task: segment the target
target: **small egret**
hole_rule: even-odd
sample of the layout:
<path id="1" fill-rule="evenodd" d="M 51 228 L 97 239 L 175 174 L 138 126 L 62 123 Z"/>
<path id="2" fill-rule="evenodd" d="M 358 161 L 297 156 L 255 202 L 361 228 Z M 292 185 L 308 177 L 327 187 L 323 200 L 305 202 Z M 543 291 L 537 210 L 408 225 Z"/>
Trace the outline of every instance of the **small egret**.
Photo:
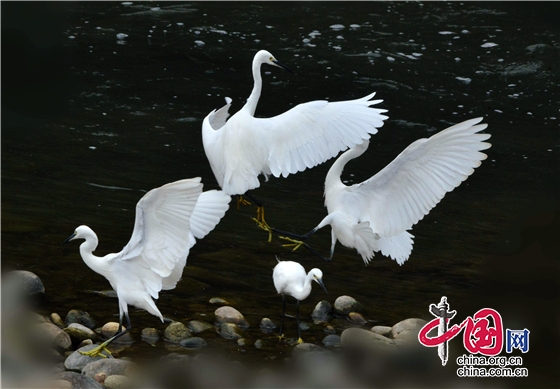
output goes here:
<path id="1" fill-rule="evenodd" d="M 325 204 L 329 213 L 315 228 L 305 235 L 298 235 L 274 229 L 277 232 L 304 240 L 321 228 L 330 224 L 332 241 L 329 261 L 333 257 L 335 245 L 338 239 L 345 247 L 357 249 L 366 266 L 377 251 L 395 260 L 401 266 L 409 257 L 412 250 L 414 236 L 407 232 L 436 206 L 446 193 L 451 191 L 470 176 L 487 156 L 479 151 L 490 148 L 491 144 L 485 142 L 491 135 L 478 133 L 486 128 L 488 124 L 478 124 L 483 118 L 475 118 L 450 127 L 426 139 L 419 139 L 411 144 L 387 166 L 371 178 L 361 183 L 348 186 L 342 183 L 340 176 L 347 162 L 362 155 L 368 148 L 369 140 L 347 151 L 336 160 L 328 172 L 325 183 Z M 310 248 L 304 242 L 283 237 L 294 242 L 285 246 L 295 246 L 294 250 L 303 244 Z"/>
<path id="2" fill-rule="evenodd" d="M 298 105 L 280 115 L 269 118 L 255 118 L 254 114 L 261 93 L 262 81 L 260 70 L 262 63 L 286 69 L 270 52 L 261 49 L 254 57 L 252 64 L 252 71 L 254 82 L 252 91 L 244 106 L 227 121 L 232 100 L 226 97 L 226 105 L 217 110 L 213 110 L 203 121 L 202 130 L 203 146 L 213 172 L 222 190 L 229 195 L 241 195 L 260 186 L 258 176 L 262 173 L 267 181 L 269 174 L 279 177 L 299 172 L 322 163 L 335 156 L 341 151 L 361 143 L 377 132 L 377 128 L 381 127 L 387 116 L 381 114 L 387 110 L 369 107 L 383 100 L 372 100 L 374 93 L 359 99 L 338 102 L 312 101 Z M 263 208 L 258 203 L 257 221 L 261 227 L 271 232 L 265 221 Z"/>
<path id="3" fill-rule="evenodd" d="M 320 269 L 315 268 L 306 273 L 304 267 L 297 262 L 289 261 L 281 261 L 279 260 L 273 271 L 273 282 L 278 293 L 282 295 L 283 305 L 280 329 L 280 338 L 284 337 L 282 332 L 286 306 L 285 299 L 286 294 L 295 298 L 297 302 L 296 316 L 298 331 L 298 343 L 302 343 L 299 316 L 299 302 L 307 298 L 311 291 L 311 282 L 315 281 L 327 292 L 322 280 L 323 273 Z"/>
<path id="4" fill-rule="evenodd" d="M 173 289 L 181 278 L 190 248 L 194 246 L 196 239 L 201 239 L 213 230 L 228 209 L 231 197 L 221 191 L 211 190 L 203 193 L 201 181 L 199 177 L 177 181 L 152 190 L 145 194 L 136 206 L 136 215 L 134 228 L 131 239 L 121 252 L 99 257 L 92 254 L 98 244 L 98 239 L 94 231 L 84 225 L 79 226 L 71 236 L 62 243 L 77 239 L 86 239 L 80 246 L 80 255 L 87 266 L 107 279 L 116 292 L 119 302 L 119 328 L 116 334 L 96 348 L 82 354 L 92 356 L 103 355 L 101 351 L 107 351 L 106 346 L 119 337 L 131 330 L 131 325 L 128 313 L 128 304 L 143 309 L 156 316 L 163 322 L 163 317 L 153 300 L 158 298 L 159 291 Z M 126 320 L 126 329 L 122 331 L 123 316 Z"/>

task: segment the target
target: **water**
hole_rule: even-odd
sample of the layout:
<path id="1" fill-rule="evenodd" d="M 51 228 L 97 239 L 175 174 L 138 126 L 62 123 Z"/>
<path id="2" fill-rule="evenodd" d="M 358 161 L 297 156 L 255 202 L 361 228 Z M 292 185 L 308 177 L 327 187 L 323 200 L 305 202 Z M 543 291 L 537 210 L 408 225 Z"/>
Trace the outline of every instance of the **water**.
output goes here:
<path id="1" fill-rule="evenodd" d="M 299 261 L 307 268 L 321 267 L 329 294 L 316 287 L 301 309 L 307 321 L 316 302 L 346 294 L 363 303 L 369 324 L 392 325 L 408 316 L 429 319 L 428 306 L 444 295 L 463 318 L 488 304 L 488 298 L 513 310 L 544 303 L 538 293 L 541 286 L 558 302 L 557 246 L 543 243 L 545 257 L 529 254 L 515 262 L 496 259 L 526 246 L 510 232 L 523 226 L 522 216 L 558 210 L 558 30 L 550 16 L 557 5 L 506 3 L 236 3 L 100 3 L 51 3 L 28 7 L 3 2 L 2 219 L 2 268 L 32 270 L 44 280 L 48 298 L 40 313 L 65 315 L 69 309 L 86 309 L 98 323 L 117 320 L 117 301 L 87 291 L 109 289 L 108 281 L 89 270 L 79 257 L 77 244 L 59 245 L 80 224 L 90 225 L 101 239 L 96 255 L 119 251 L 131 236 L 136 201 L 149 189 L 183 178 L 201 176 L 206 189 L 218 188 L 203 151 L 200 132 L 202 119 L 228 96 L 234 99 L 233 113 L 242 106 L 252 87 L 250 64 L 255 51 L 266 48 L 296 73 L 292 75 L 275 68 L 263 67 L 264 87 L 256 115 L 265 117 L 279 114 L 299 103 L 316 99 L 343 100 L 361 97 L 375 90 L 390 118 L 372 139 L 368 152 L 348 165 L 342 178 L 353 184 L 371 177 L 413 141 L 467 119 L 484 115 L 493 145 L 481 167 L 411 230 L 416 237 L 411 258 L 401 267 L 380 255 L 366 268 L 356 252 L 337 245 L 333 263 L 323 263 L 303 250 L 291 254 L 277 238 L 267 244 L 267 234 L 253 225 L 254 207 L 231 208 L 215 230 L 191 250 L 183 279 L 175 290 L 163 293 L 157 303 L 164 316 L 183 321 L 194 319 L 212 322 L 215 307 L 207 302 L 212 297 L 223 297 L 244 314 L 251 326 L 247 333 L 249 344 L 260 338 L 271 343 L 265 350 L 239 347 L 212 334 L 204 334 L 211 346 L 226 350 L 233 359 L 275 359 L 290 351 L 259 331 L 258 324 L 264 316 L 279 322 L 281 299 L 276 295 L 271 278 L 276 256 Z M 266 205 L 267 221 L 276 228 L 306 233 L 325 216 L 321 189 L 330 161 L 312 170 L 264 184 L 252 193 Z M 524 279 L 508 283 L 500 273 L 512 263 L 532 277 L 538 292 L 524 304 L 508 302 L 507 296 L 525 289 Z M 152 347 L 140 340 L 124 352 L 127 356 L 164 355 L 171 347 L 161 342 Z M 136 338 L 143 327 L 165 328 L 154 316 L 133 309 L 131 316 Z M 315 248 L 327 254 L 331 242 L 327 227 L 309 241 Z M 303 339 L 319 343 L 325 334 L 321 325 L 311 325 Z M 338 318 L 332 322 L 339 333 L 351 324 Z M 503 289 L 483 294 L 493 282 Z M 295 324 L 288 321 L 287 334 L 296 334 Z M 521 326 L 533 313 L 519 316 Z"/>

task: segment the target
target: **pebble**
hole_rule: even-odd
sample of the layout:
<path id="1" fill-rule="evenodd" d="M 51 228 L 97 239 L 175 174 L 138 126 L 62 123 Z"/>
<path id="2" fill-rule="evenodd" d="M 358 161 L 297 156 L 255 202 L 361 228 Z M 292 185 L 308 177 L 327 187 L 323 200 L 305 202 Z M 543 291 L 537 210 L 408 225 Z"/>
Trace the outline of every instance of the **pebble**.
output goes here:
<path id="1" fill-rule="evenodd" d="M 326 327 L 325 325 L 324 331 L 325 333 L 330 334 L 334 334 L 336 333 L 336 329 L 331 325 L 327 325 Z"/>
<path id="2" fill-rule="evenodd" d="M 225 305 L 230 303 L 226 300 L 218 297 L 214 297 L 209 300 L 209 303 L 214 304 L 218 304 Z"/>
<path id="3" fill-rule="evenodd" d="M 74 342 L 74 344 L 79 343 L 87 339 L 91 339 L 94 343 L 98 337 L 94 331 L 83 325 L 78 323 L 72 323 L 62 331 L 66 332 Z"/>
<path id="4" fill-rule="evenodd" d="M 91 317 L 87 312 L 73 309 L 68 312 L 65 319 L 66 324 L 68 325 L 72 323 L 78 323 L 83 325 L 91 329 L 95 329 L 96 325 L 95 321 Z"/>
<path id="5" fill-rule="evenodd" d="M 72 383 L 66 380 L 59 379 L 50 382 L 49 388 L 64 389 L 72 389 Z"/>
<path id="6" fill-rule="evenodd" d="M 86 339 L 84 340 L 79 344 L 77 348 L 81 348 L 87 345 L 89 345 L 93 344 L 93 341 L 90 339 Z"/>
<path id="7" fill-rule="evenodd" d="M 51 344 L 57 347 L 65 350 L 70 348 L 72 346 L 72 342 L 70 336 L 65 332 L 57 326 L 48 322 L 37 324 L 40 332 L 49 340 Z"/>
<path id="8" fill-rule="evenodd" d="M 340 336 L 332 334 L 328 335 L 322 340 L 322 342 L 325 347 L 340 347 L 341 345 L 341 340 Z"/>
<path id="9" fill-rule="evenodd" d="M 88 364 L 98 360 L 106 359 L 101 356 L 91 357 L 86 355 L 82 355 L 79 351 L 88 351 L 98 346 L 99 345 L 89 345 L 82 347 L 75 351 L 66 358 L 64 365 L 67 370 L 76 371 L 81 373 L 82 369 Z M 109 357 L 111 356 L 104 351 L 103 350 L 103 354 Z"/>
<path id="10" fill-rule="evenodd" d="M 402 321 L 398 323 L 393 326 L 391 332 L 392 338 L 397 339 L 417 339 L 418 334 L 420 330 L 428 321 L 422 319 L 416 318 L 410 318 Z"/>
<path id="11" fill-rule="evenodd" d="M 332 307 L 330 303 L 326 300 L 322 300 L 316 305 L 311 315 L 315 322 L 325 322 L 329 320 L 332 311 Z"/>
<path id="12" fill-rule="evenodd" d="M 292 353 L 297 354 L 309 352 L 313 352 L 328 353 L 328 350 L 325 349 L 317 345 L 310 343 L 302 343 L 298 344 L 293 348 Z"/>
<path id="13" fill-rule="evenodd" d="M 220 335 L 226 339 L 238 339 L 242 337 L 241 330 L 236 324 L 232 323 L 222 323 L 220 327 Z"/>
<path id="14" fill-rule="evenodd" d="M 350 312 L 348 315 L 348 320 L 353 323 L 361 325 L 363 325 L 367 323 L 367 321 L 360 313 L 356 312 Z"/>
<path id="15" fill-rule="evenodd" d="M 174 343 L 179 343 L 184 340 L 192 337 L 192 335 L 184 323 L 175 321 L 168 325 L 164 331 L 164 338 L 168 341 Z"/>
<path id="16" fill-rule="evenodd" d="M 165 363 L 179 363 L 181 364 L 190 362 L 192 358 L 188 355 L 183 354 L 179 354 L 174 352 L 163 356 L 159 359 L 160 362 Z"/>
<path id="17" fill-rule="evenodd" d="M 105 388 L 108 389 L 123 389 L 131 387 L 131 380 L 127 376 L 121 375 L 110 375 L 105 379 L 104 384 Z"/>
<path id="18" fill-rule="evenodd" d="M 396 344 L 389 338 L 367 330 L 359 328 L 346 328 L 341 335 L 341 343 L 343 347 L 348 347 L 365 348 L 370 350 L 381 351 L 393 350 L 396 349 Z"/>
<path id="19" fill-rule="evenodd" d="M 249 326 L 243 315 L 237 310 L 235 308 L 228 306 L 224 306 L 219 308 L 215 311 L 215 317 L 217 322 L 221 324 L 224 323 L 231 323 L 235 324 L 240 327 L 245 328 L 249 327 Z"/>
<path id="20" fill-rule="evenodd" d="M 180 342 L 181 346 L 186 348 L 192 350 L 200 349 L 207 346 L 207 342 L 202 338 L 198 337 L 190 337 L 192 338 L 185 339 Z"/>
<path id="21" fill-rule="evenodd" d="M 237 343 L 239 346 L 244 347 L 246 346 L 246 342 L 247 342 L 246 338 L 239 338 L 237 341 Z"/>
<path id="22" fill-rule="evenodd" d="M 378 334 L 383 336 L 387 336 L 387 337 L 391 335 L 392 327 L 386 326 L 375 326 L 371 328 L 370 331 Z"/>
<path id="23" fill-rule="evenodd" d="M 363 309 L 360 303 L 353 298 L 349 296 L 344 295 L 337 298 L 334 303 L 334 314 L 341 316 L 347 316 L 351 312 L 362 312 Z"/>
<path id="24" fill-rule="evenodd" d="M 84 366 L 82 370 L 82 374 L 88 377 L 93 378 L 100 373 L 104 373 L 108 377 L 112 375 L 124 375 L 126 370 L 130 368 L 134 363 L 126 360 L 113 358 L 102 359 L 93 361 Z"/>
<path id="25" fill-rule="evenodd" d="M 101 330 L 102 336 L 106 339 L 108 339 L 115 335 L 119 327 L 119 323 L 115 322 L 108 322 L 103 325 Z M 119 337 L 119 338 L 114 341 L 115 344 L 120 343 L 131 343 L 134 341 L 130 332 L 129 332 Z M 123 331 L 125 330 L 123 326 Z"/>
<path id="26" fill-rule="evenodd" d="M 149 343 L 155 343 L 160 337 L 160 332 L 158 329 L 154 328 L 144 328 L 141 334 L 141 338 Z"/>
<path id="27" fill-rule="evenodd" d="M 263 331 L 267 332 L 271 332 L 278 327 L 277 326 L 271 319 L 265 317 L 265 318 L 262 319 L 260 323 L 260 327 Z"/>
<path id="28" fill-rule="evenodd" d="M 53 324 L 57 325 L 61 329 L 66 327 L 66 325 L 60 316 L 56 313 L 52 313 L 50 316 L 50 320 L 51 320 Z"/>
<path id="29" fill-rule="evenodd" d="M 187 323 L 187 325 L 188 329 L 193 333 L 198 333 L 211 329 L 215 329 L 215 326 L 211 324 L 201 321 L 196 320 L 192 320 Z"/>
<path id="30" fill-rule="evenodd" d="M 263 343 L 262 340 L 258 339 L 259 340 L 256 340 L 254 344 L 255 348 L 260 349 L 263 347 Z"/>
<path id="31" fill-rule="evenodd" d="M 301 331 L 305 331 L 309 330 L 310 327 L 308 323 L 301 321 L 300 322 L 299 326 Z"/>
<path id="32" fill-rule="evenodd" d="M 33 296 L 45 293 L 45 288 L 43 283 L 39 277 L 35 274 L 29 271 L 21 270 L 17 270 L 9 272 L 9 276 L 13 278 L 24 294 L 28 296 Z"/>
<path id="33" fill-rule="evenodd" d="M 93 379 L 72 371 L 65 371 L 67 372 L 57 373 L 54 378 L 58 380 L 63 380 L 68 382 L 71 384 L 71 388 L 88 389 L 104 389 L 105 387 L 101 384 Z"/>

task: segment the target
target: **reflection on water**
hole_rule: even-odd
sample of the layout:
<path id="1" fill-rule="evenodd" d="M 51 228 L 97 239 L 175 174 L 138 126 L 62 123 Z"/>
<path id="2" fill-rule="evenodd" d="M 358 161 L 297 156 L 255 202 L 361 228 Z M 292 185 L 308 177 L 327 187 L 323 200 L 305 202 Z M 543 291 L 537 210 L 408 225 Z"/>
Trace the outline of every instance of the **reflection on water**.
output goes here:
<path id="1" fill-rule="evenodd" d="M 87 292 L 109 288 L 107 281 L 89 270 L 80 259 L 77 247 L 61 247 L 60 242 L 80 224 L 90 225 L 101 239 L 96 255 L 119 251 L 128 241 L 133 227 L 135 203 L 150 189 L 181 178 L 201 176 L 206 190 L 217 186 L 201 146 L 201 120 L 228 96 L 234 98 L 233 112 L 242 106 L 252 87 L 250 64 L 255 51 L 266 48 L 295 72 L 294 76 L 276 69 L 263 69 L 263 93 L 256 115 L 274 116 L 297 104 L 314 99 L 345 100 L 375 92 L 390 116 L 363 156 L 347 165 L 343 178 L 349 183 L 365 180 L 388 163 L 411 142 L 469 118 L 484 116 L 493 145 L 481 167 L 411 231 L 416 237 L 411 259 L 401 267 L 380 255 L 366 268 L 357 253 L 338 245 L 332 263 L 322 263 L 303 250 L 291 254 L 276 237 L 271 244 L 251 220 L 255 207 L 231 208 L 217 228 L 192 249 L 183 277 L 176 289 L 162 294 L 157 306 L 165 316 L 178 320 L 196 319 L 212 322 L 215 308 L 208 300 L 219 295 L 243 313 L 252 327 L 246 332 L 251 344 L 258 338 L 271 339 L 257 327 L 262 317 L 279 320 L 282 299 L 276 296 L 271 277 L 276 255 L 322 269 L 329 295 L 317 288 L 302 305 L 302 315 L 308 318 L 316 302 L 345 294 L 353 296 L 366 307 L 365 317 L 373 324 L 391 325 L 407 317 L 428 318 L 427 306 L 446 295 L 456 309 L 484 304 L 477 299 L 477 288 L 505 233 L 527 202 L 558 187 L 558 34 L 539 10 L 523 4 L 471 3 L 235 3 L 56 3 L 61 29 L 54 32 L 56 79 L 36 88 L 51 88 L 53 101 L 32 96 L 29 105 L 17 91 L 32 91 L 35 79 L 3 78 L 3 98 L 2 159 L 2 233 L 3 269 L 27 269 L 41 276 L 49 296 L 42 313 L 57 312 L 63 316 L 71 308 L 87 310 L 100 324 L 117 318 L 116 300 Z M 252 193 L 266 205 L 268 223 L 284 230 L 306 233 L 324 217 L 322 190 L 324 177 L 332 161 L 312 170 L 282 179 L 273 178 Z M 137 338 L 142 327 L 162 325 L 146 312 L 131 310 Z M 165 345 L 136 342 L 125 354 L 166 353 Z M 331 233 L 325 228 L 309 241 L 315 249 L 328 253 Z M 277 358 L 280 345 L 261 350 L 245 349 L 254 358 Z M 325 334 L 321 325 L 311 323 L 304 339 L 319 343 Z M 237 355 L 244 350 L 211 334 L 208 341 Z M 332 322 L 338 333 L 351 324 L 338 318 Z M 7 47 L 16 53 L 30 43 L 20 40 L 20 47 Z M 57 104 L 48 115 L 40 106 Z"/>

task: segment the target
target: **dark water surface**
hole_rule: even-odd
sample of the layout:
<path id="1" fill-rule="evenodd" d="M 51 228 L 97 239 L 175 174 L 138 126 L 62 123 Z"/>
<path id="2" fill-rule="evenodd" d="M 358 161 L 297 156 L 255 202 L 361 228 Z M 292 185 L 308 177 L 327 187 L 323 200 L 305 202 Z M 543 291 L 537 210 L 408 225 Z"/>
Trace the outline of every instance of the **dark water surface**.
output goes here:
<path id="1" fill-rule="evenodd" d="M 157 304 L 164 316 L 186 322 L 189 318 L 213 322 L 215 306 L 207 302 L 212 297 L 223 297 L 244 314 L 250 325 L 246 349 L 212 334 L 202 334 L 208 342 L 239 361 L 282 359 L 291 349 L 275 343 L 272 335 L 261 333 L 258 324 L 264 316 L 279 322 L 281 304 L 271 280 L 276 255 L 322 269 L 329 295 L 317 287 L 302 305 L 302 314 L 312 327 L 302 335 L 306 341 L 319 344 L 325 334 L 321 325 L 311 324 L 310 312 L 318 301 L 348 294 L 364 304 L 369 325 L 391 325 L 410 316 L 431 319 L 427 306 L 445 295 L 461 319 L 488 305 L 501 312 L 505 328 L 531 330 L 531 351 L 525 357 L 531 380 L 507 380 L 507 386 L 539 385 L 543 387 L 558 383 L 559 275 L 558 265 L 559 123 L 559 41 L 557 3 L 432 2 L 260 3 L 122 3 L 118 2 L 23 4 L 2 2 L 2 270 L 25 269 L 40 275 L 48 296 L 39 313 L 65 315 L 69 309 L 85 309 L 100 324 L 117 320 L 117 301 L 88 291 L 109 289 L 108 281 L 88 269 L 79 256 L 78 244 L 60 245 L 80 223 L 90 225 L 101 239 L 96 255 L 120 251 L 131 236 L 136 203 L 147 190 L 178 179 L 201 176 L 206 189 L 218 188 L 201 145 L 201 120 L 228 96 L 234 99 L 234 111 L 242 106 L 252 87 L 250 63 L 257 50 L 266 48 L 296 73 L 292 75 L 275 68 L 263 68 L 263 92 L 256 114 L 264 117 L 278 114 L 300 103 L 317 99 L 342 100 L 358 98 L 375 91 L 389 117 L 363 156 L 348 165 L 343 176 L 351 184 L 371 177 L 413 141 L 467 119 L 483 116 L 493 145 L 481 167 L 411 230 L 416 237 L 412 256 L 402 267 L 379 254 L 367 268 L 356 252 L 338 245 L 332 263 L 324 263 L 304 250 L 291 254 L 276 237 L 271 244 L 251 220 L 256 208 L 232 206 L 218 227 L 191 250 L 182 280 L 173 291 L 162 293 Z M 268 223 L 278 228 L 305 233 L 326 215 L 321 192 L 330 161 L 316 168 L 284 179 L 272 179 L 252 193 L 266 205 Z M 121 353 L 127 356 L 163 355 L 174 349 L 161 341 L 153 347 L 139 340 L 142 327 L 165 328 L 154 316 L 132 308 L 131 318 L 138 341 Z M 326 254 L 330 246 L 330 228 L 323 229 L 309 243 Z M 337 318 L 331 322 L 338 334 L 352 324 Z M 259 337 L 269 345 L 260 351 L 252 346 Z M 288 321 L 286 333 L 296 335 L 295 322 Z M 464 353 L 459 339 L 452 344 L 456 354 Z"/>

